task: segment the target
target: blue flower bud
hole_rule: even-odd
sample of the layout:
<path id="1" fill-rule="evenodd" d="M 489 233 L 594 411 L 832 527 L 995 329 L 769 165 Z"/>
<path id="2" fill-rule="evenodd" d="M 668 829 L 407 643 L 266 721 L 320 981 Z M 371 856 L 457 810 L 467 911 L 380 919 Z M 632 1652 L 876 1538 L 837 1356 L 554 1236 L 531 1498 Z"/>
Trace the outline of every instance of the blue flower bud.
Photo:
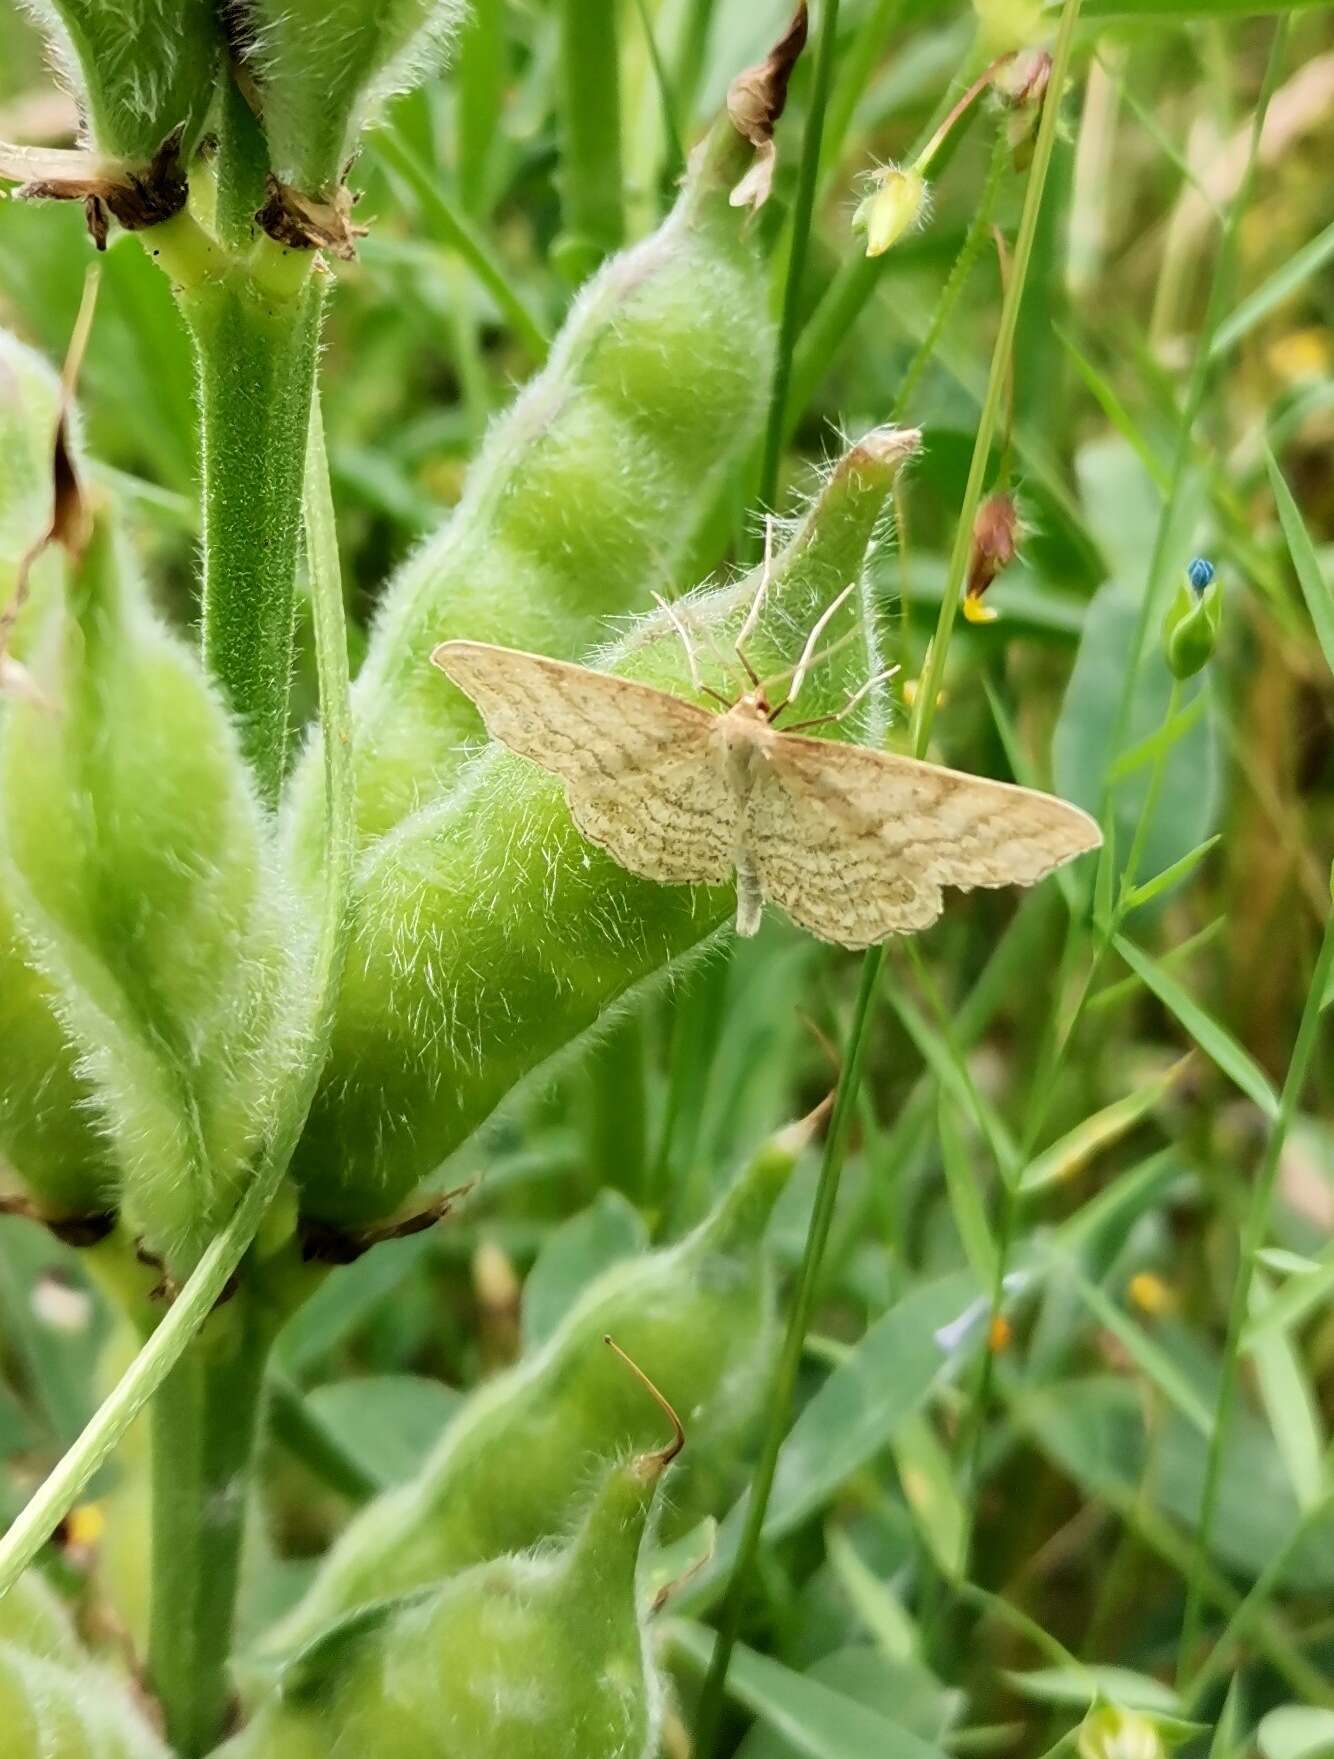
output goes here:
<path id="1" fill-rule="evenodd" d="M 1204 557 L 1194 557 L 1187 567 L 1187 576 L 1192 589 L 1198 594 L 1202 594 L 1215 578 L 1215 569 L 1213 564 Z"/>

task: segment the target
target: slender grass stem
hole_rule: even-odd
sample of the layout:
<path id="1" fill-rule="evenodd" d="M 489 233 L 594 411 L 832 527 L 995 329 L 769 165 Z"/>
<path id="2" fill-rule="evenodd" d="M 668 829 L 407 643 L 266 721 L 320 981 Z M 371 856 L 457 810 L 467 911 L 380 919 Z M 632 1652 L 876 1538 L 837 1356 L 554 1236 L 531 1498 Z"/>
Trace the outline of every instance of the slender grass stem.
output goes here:
<path id="1" fill-rule="evenodd" d="M 621 135 L 618 12 L 616 0 L 563 0 L 560 6 L 559 105 L 562 143 L 560 189 L 570 267 L 579 279 L 624 241 L 625 227 Z"/>
<path id="2" fill-rule="evenodd" d="M 840 0 L 823 0 L 810 102 L 803 142 L 786 268 L 778 342 L 761 461 L 758 496 L 763 507 L 774 506 L 785 432 L 785 419 L 795 346 L 800 322 L 801 303 L 817 185 L 825 118 L 833 76 Z"/>
<path id="3" fill-rule="evenodd" d="M 884 947 L 876 947 L 864 956 L 859 991 L 791 1315 L 770 1400 L 768 1430 L 752 1484 L 745 1525 L 718 1623 L 718 1637 L 697 1712 L 697 1749 L 702 1759 L 711 1759 L 717 1743 L 727 1671 L 740 1629 L 746 1594 L 762 1537 L 765 1514 L 789 1414 L 842 1172 L 848 1126 L 856 1106 L 871 1008 L 884 961 Z M 1048 104 L 1040 125 L 1019 232 L 962 512 L 933 652 L 941 657 L 929 663 L 914 731 L 917 755 L 923 755 L 929 740 L 946 641 L 961 595 L 972 528 L 1007 376 L 1008 363 L 1055 139 L 1058 106 Z M 1068 70 L 1080 0 L 1065 0 L 1053 63 L 1052 91 L 1060 93 Z M 788 379 L 776 374 L 768 441 L 781 440 Z M 808 172 L 813 186 L 819 151 L 818 131 L 812 144 L 809 127 L 803 181 Z M 823 31 L 830 32 L 832 7 L 824 14 Z M 829 47 L 822 36 L 820 61 Z"/>
<path id="4" fill-rule="evenodd" d="M 827 1138 L 794 1301 L 769 1402 L 766 1436 L 752 1483 L 736 1559 L 717 1622 L 718 1635 L 697 1710 L 696 1751 L 700 1759 L 711 1759 L 716 1750 L 726 1676 L 738 1636 L 782 1443 L 784 1439 L 817 1288 L 820 1268 L 834 1213 L 867 1042 L 867 1027 L 884 957 L 883 948 L 874 949 L 864 957 L 860 986 L 848 1038 L 847 1052 Z"/>
<path id="5" fill-rule="evenodd" d="M 1240 222 L 1249 205 L 1261 136 L 1270 101 L 1278 81 L 1286 49 L 1288 22 L 1286 14 L 1277 22 L 1259 96 L 1254 111 L 1246 169 L 1225 216 L 1217 248 L 1205 314 L 1195 344 L 1195 352 L 1177 424 L 1176 437 L 1144 591 L 1128 655 L 1109 748 L 1109 760 L 1114 760 L 1126 742 L 1134 693 L 1146 650 L 1149 627 L 1155 614 L 1161 607 L 1167 567 L 1179 537 L 1187 469 L 1194 450 L 1194 433 L 1211 379 L 1214 335 L 1227 310 L 1231 294 L 1236 241 Z"/>
<path id="6" fill-rule="evenodd" d="M 305 1069 L 286 1089 L 253 1178 L 230 1221 L 209 1243 L 166 1315 L 84 1429 L 0 1539 L 0 1599 L 13 1586 L 197 1336 L 245 1256 L 279 1188 L 305 1123 L 329 1043 L 333 1006 L 345 952 L 348 900 L 355 845 L 348 670 L 341 587 L 322 429 L 316 404 L 312 411 L 305 497 L 326 784 L 326 840 L 325 883 L 312 955 L 307 1007 L 309 1049 Z"/>
<path id="7" fill-rule="evenodd" d="M 1334 913 L 1328 915 L 1321 948 L 1312 977 L 1281 1096 L 1278 1115 L 1271 1126 L 1262 1163 L 1254 1183 L 1240 1245 L 1239 1265 L 1230 1300 L 1226 1338 L 1195 1537 L 1195 1560 L 1189 1580 L 1178 1659 L 1179 1669 L 1184 1675 L 1198 1640 L 1202 1615 L 1201 1567 L 1206 1560 L 1217 1516 L 1222 1463 L 1237 1392 L 1242 1331 L 1246 1323 L 1258 1254 L 1264 1245 L 1281 1153 L 1307 1080 L 1320 1032 L 1322 1007 L 1334 969 Z"/>
<path id="8" fill-rule="evenodd" d="M 544 327 L 497 260 L 486 237 L 464 210 L 451 201 L 435 176 L 400 135 L 384 129 L 371 138 L 372 152 L 411 194 L 438 243 L 456 252 L 492 299 L 520 341 L 539 364 L 545 360 L 550 340 Z"/>
<path id="9" fill-rule="evenodd" d="M 915 705 L 913 739 L 915 755 L 924 757 L 928 743 L 966 573 L 974 523 L 990 461 L 991 447 L 1008 380 L 1011 354 L 1057 134 L 1060 98 L 1069 70 L 1080 0 L 1065 0 L 1056 41 L 1047 101 L 1044 105 L 990 367 L 968 479 L 956 529 L 936 631 L 929 650 Z"/>

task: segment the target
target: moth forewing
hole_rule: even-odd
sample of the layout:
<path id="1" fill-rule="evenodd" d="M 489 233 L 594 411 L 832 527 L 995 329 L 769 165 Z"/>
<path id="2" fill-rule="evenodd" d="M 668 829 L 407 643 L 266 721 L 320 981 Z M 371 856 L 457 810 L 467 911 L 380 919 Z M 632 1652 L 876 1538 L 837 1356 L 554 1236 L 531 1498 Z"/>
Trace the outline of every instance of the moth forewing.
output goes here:
<path id="1" fill-rule="evenodd" d="M 629 871 L 661 883 L 723 885 L 732 879 L 737 807 L 714 754 L 717 717 L 655 687 L 546 657 L 476 642 L 449 641 L 434 649 L 433 662 L 474 701 L 490 734 L 503 745 L 562 779 L 572 818 L 580 831 Z"/>

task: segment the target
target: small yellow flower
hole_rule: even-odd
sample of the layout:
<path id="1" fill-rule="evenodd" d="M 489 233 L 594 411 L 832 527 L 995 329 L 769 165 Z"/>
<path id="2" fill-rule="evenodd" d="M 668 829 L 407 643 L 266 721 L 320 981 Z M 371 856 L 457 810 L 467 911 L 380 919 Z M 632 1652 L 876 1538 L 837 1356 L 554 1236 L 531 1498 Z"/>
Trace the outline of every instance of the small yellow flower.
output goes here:
<path id="1" fill-rule="evenodd" d="M 1143 1312 L 1151 1316 L 1156 1316 L 1170 1310 L 1174 1303 L 1171 1291 L 1162 1278 L 1152 1272 L 1142 1270 L 1130 1279 L 1127 1292 L 1132 1303 Z"/>
<path id="2" fill-rule="evenodd" d="M 87 1548 L 96 1545 L 105 1532 L 106 1522 L 103 1510 L 97 1503 L 87 1503 L 78 1505 L 70 1511 L 65 1524 L 65 1536 L 69 1545 L 76 1548 Z"/>
<path id="3" fill-rule="evenodd" d="M 1079 1730 L 1077 1744 L 1078 1759 L 1165 1759 L 1166 1749 L 1158 1729 L 1152 1719 L 1140 1713 L 1105 1704 L 1091 1710 Z"/>
<path id="4" fill-rule="evenodd" d="M 926 181 L 917 170 L 889 166 L 878 168 L 872 175 L 872 186 L 854 213 L 853 227 L 866 235 L 866 253 L 869 258 L 882 255 L 922 219 L 927 204 L 928 192 Z"/>
<path id="5" fill-rule="evenodd" d="M 962 603 L 963 614 L 966 620 L 975 624 L 985 624 L 996 620 L 1000 613 L 994 608 L 985 604 L 979 597 L 966 596 Z"/>

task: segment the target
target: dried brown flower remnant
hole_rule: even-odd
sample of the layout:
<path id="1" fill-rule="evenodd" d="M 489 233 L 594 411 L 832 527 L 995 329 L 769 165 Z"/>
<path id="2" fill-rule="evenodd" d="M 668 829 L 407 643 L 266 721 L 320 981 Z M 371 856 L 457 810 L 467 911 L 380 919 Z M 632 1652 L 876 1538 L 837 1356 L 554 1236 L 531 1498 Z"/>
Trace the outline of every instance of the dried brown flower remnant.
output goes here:
<path id="1" fill-rule="evenodd" d="M 1022 527 L 1013 496 L 1007 491 L 993 493 L 980 507 L 975 519 L 963 610 L 968 620 L 977 623 L 993 621 L 998 613 L 982 605 L 982 597 L 999 573 L 1014 560 L 1022 534 Z"/>
<path id="2" fill-rule="evenodd" d="M 147 165 L 136 165 L 103 154 L 81 150 L 0 145 L 0 177 L 20 181 L 17 197 L 27 199 L 82 200 L 87 206 L 89 230 L 99 250 L 106 246 L 108 214 L 128 230 L 143 230 L 170 219 L 185 207 L 189 189 L 181 162 L 182 128 L 177 126 L 164 139 Z"/>
<path id="3" fill-rule="evenodd" d="M 773 139 L 775 127 L 785 108 L 791 74 L 808 38 L 808 14 L 805 0 L 800 0 L 789 26 L 762 62 L 743 71 L 732 83 L 727 96 L 727 112 L 734 126 L 756 149 L 755 163 L 730 194 L 731 206 L 748 206 L 757 211 L 770 195 L 776 160 L 776 150 Z"/>
<path id="4" fill-rule="evenodd" d="M 353 197 L 345 185 L 339 187 L 332 201 L 321 201 L 304 195 L 270 175 L 266 202 L 256 215 L 257 224 L 276 242 L 298 249 L 325 249 L 340 260 L 349 261 L 355 258 L 355 240 L 366 235 L 367 229 L 353 224 L 351 218 Z"/>

